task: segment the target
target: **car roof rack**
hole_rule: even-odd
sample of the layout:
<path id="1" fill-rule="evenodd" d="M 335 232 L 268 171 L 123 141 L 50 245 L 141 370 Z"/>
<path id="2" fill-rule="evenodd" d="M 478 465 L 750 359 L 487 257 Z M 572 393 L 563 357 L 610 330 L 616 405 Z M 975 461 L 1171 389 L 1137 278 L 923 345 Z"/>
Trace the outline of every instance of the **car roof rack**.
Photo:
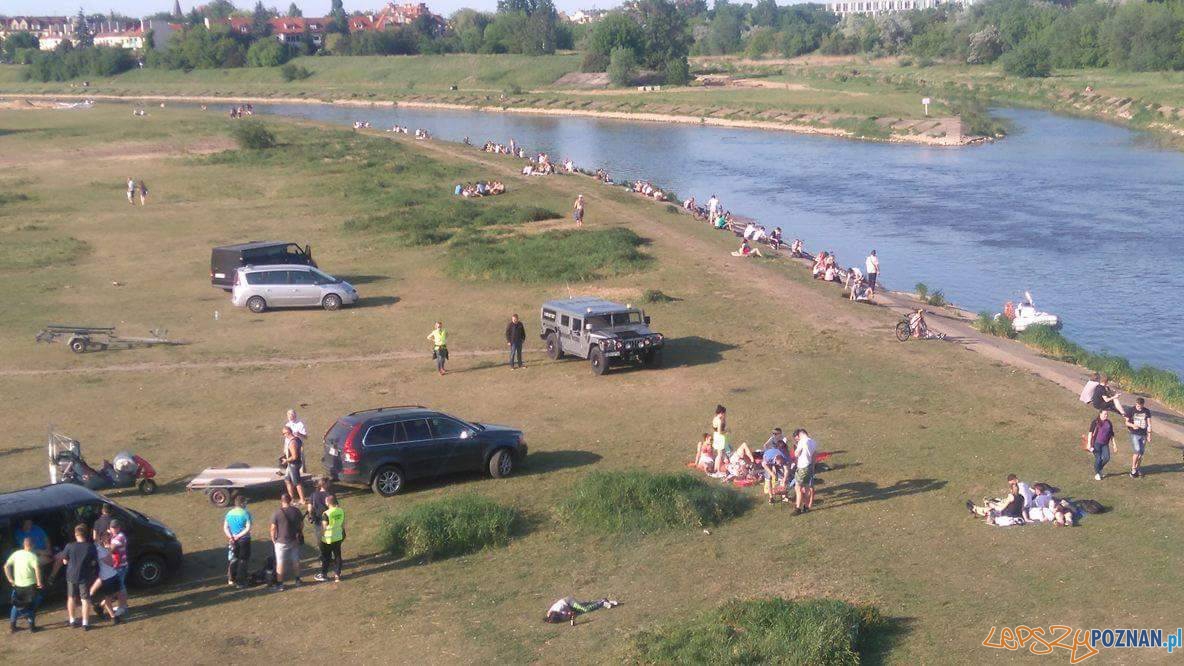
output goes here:
<path id="1" fill-rule="evenodd" d="M 350 413 L 349 416 L 381 411 L 397 409 L 427 409 L 424 406 L 416 404 L 409 404 L 405 405 L 394 405 L 360 410 Z"/>

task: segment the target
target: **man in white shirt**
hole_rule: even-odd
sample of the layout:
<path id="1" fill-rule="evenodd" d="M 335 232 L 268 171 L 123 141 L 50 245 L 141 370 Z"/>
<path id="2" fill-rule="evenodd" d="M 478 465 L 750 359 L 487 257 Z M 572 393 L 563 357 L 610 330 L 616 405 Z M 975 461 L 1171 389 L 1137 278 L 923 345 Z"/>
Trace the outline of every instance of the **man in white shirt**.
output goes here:
<path id="1" fill-rule="evenodd" d="M 708 202 L 709 216 L 710 219 L 713 220 L 717 217 L 717 213 L 719 208 L 719 199 L 713 193 Z"/>
<path id="2" fill-rule="evenodd" d="M 295 436 L 299 438 L 302 442 L 306 442 L 308 437 L 308 432 L 304 423 L 299 419 L 296 410 L 289 409 L 286 414 L 287 421 L 284 425 L 289 428 Z M 283 450 L 286 451 L 286 439 Z"/>
<path id="3" fill-rule="evenodd" d="M 867 258 L 865 262 L 866 274 L 870 292 L 870 296 L 874 298 L 877 283 L 877 279 L 879 272 L 879 261 L 875 250 L 872 250 Z"/>
<path id="4" fill-rule="evenodd" d="M 811 439 L 805 429 L 797 429 L 794 433 L 795 446 L 794 455 L 796 463 L 795 484 L 795 515 L 807 512 L 811 509 L 814 497 L 814 459 L 817 446 L 815 441 Z"/>

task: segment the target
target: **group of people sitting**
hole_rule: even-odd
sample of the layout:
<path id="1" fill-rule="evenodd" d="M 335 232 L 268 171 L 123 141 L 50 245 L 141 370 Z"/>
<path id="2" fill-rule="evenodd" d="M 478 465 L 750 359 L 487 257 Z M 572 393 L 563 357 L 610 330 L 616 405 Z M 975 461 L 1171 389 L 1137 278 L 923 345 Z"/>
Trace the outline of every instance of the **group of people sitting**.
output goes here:
<path id="1" fill-rule="evenodd" d="M 482 151 L 495 154 L 511 155 L 517 157 L 526 158 L 526 152 L 523 148 L 515 146 L 512 139 L 510 146 L 499 143 L 488 141 L 482 146 Z"/>
<path id="2" fill-rule="evenodd" d="M 730 445 L 726 408 L 719 405 L 712 421 L 712 433 L 703 433 L 701 441 L 696 444 L 694 460 L 690 466 L 714 478 L 740 486 L 762 484 L 770 504 L 778 502 L 790 503 L 789 489 L 794 488 L 796 513 L 806 512 L 812 507 L 815 464 L 828 455 L 817 452 L 817 445 L 804 428 L 795 429 L 791 441 L 785 437 L 781 428 L 775 428 L 761 450 L 754 451 L 745 442 L 733 451 Z"/>
<path id="3" fill-rule="evenodd" d="M 814 279 L 819 279 L 829 282 L 843 283 L 842 270 L 837 266 L 837 261 L 833 252 L 823 251 L 816 254 L 812 268 L 812 275 Z"/>
<path id="4" fill-rule="evenodd" d="M 467 198 L 489 196 L 501 194 L 506 191 L 503 183 L 499 181 L 495 181 L 485 182 L 479 181 L 473 185 L 473 183 L 457 184 L 454 190 L 455 195 Z"/>
<path id="5" fill-rule="evenodd" d="M 763 226 L 759 225 L 750 220 L 746 225 L 742 234 L 744 240 L 750 241 L 754 243 L 766 243 L 776 249 L 780 249 L 782 242 L 782 231 L 780 227 L 776 227 L 771 233 Z"/>
<path id="6" fill-rule="evenodd" d="M 387 132 L 397 134 L 401 134 L 405 135 L 409 134 L 409 129 L 405 126 L 401 126 L 396 124 L 391 127 Z"/>
<path id="7" fill-rule="evenodd" d="M 872 296 L 872 290 L 870 285 L 858 267 L 853 266 L 848 270 L 846 279 L 844 285 L 844 289 L 848 292 L 850 300 L 857 301 L 870 301 Z"/>
<path id="8" fill-rule="evenodd" d="M 664 192 L 660 189 L 656 187 L 650 182 L 642 180 L 638 180 L 633 182 L 631 189 L 634 192 L 653 199 L 659 201 L 663 202 L 668 200 Z"/>
<path id="9" fill-rule="evenodd" d="M 975 505 L 971 500 L 967 500 L 966 505 L 971 514 L 983 518 L 989 524 L 999 526 L 1023 525 L 1030 522 L 1044 522 L 1059 526 L 1072 526 L 1077 522 L 1078 516 L 1076 508 L 1066 499 L 1057 499 L 1054 495 L 1055 488 L 1045 483 L 1037 483 L 1030 486 L 1019 480 L 1015 474 L 1009 474 L 1007 478 L 1008 488 L 1004 497 L 991 499 L 984 498 L 982 505 Z"/>
<path id="10" fill-rule="evenodd" d="M 606 169 L 599 168 L 591 175 L 597 180 L 606 184 L 613 184 L 613 180 L 610 178 L 609 174 Z"/>

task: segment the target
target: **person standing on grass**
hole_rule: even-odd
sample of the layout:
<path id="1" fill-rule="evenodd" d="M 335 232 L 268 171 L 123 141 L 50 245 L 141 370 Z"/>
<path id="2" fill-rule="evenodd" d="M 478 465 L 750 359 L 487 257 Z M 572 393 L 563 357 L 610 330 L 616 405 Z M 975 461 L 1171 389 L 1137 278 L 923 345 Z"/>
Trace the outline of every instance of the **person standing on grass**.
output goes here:
<path id="1" fill-rule="evenodd" d="M 273 515 L 270 527 L 270 537 L 273 543 L 276 563 L 276 589 L 280 591 L 284 590 L 284 583 L 289 579 L 293 580 L 295 585 L 300 585 L 300 545 L 303 538 L 303 517 L 298 509 L 291 505 L 292 497 L 285 492 L 280 498 L 281 506 Z"/>
<path id="2" fill-rule="evenodd" d="M 297 412 L 293 409 L 289 409 L 286 413 L 287 420 L 285 424 L 301 442 L 307 441 L 308 437 L 308 433 L 306 425 L 299 419 Z"/>
<path id="3" fill-rule="evenodd" d="M 726 461 L 729 453 L 728 447 L 727 409 L 721 405 L 717 405 L 712 421 L 712 443 L 718 468 L 721 460 Z"/>
<path id="4" fill-rule="evenodd" d="M 285 442 L 282 463 L 284 484 L 290 497 L 299 497 L 300 503 L 305 503 L 303 488 L 301 481 L 301 470 L 303 466 L 303 440 L 295 435 L 290 427 L 284 425 L 282 432 Z"/>
<path id="5" fill-rule="evenodd" d="M 138 188 L 140 204 L 142 206 L 146 205 L 146 203 L 148 196 L 148 189 L 144 180 L 141 179 L 138 184 Z"/>
<path id="6" fill-rule="evenodd" d="M 583 196 L 581 193 L 574 202 L 574 220 L 577 227 L 582 227 L 583 223 L 585 208 Z"/>
<path id="7" fill-rule="evenodd" d="M 341 578 L 341 571 L 342 561 L 341 548 L 345 535 L 344 527 L 345 515 L 343 509 L 338 506 L 335 496 L 329 494 L 326 498 L 327 507 L 320 521 L 321 533 L 320 545 L 321 561 L 321 571 L 313 578 L 319 582 L 325 581 L 329 570 L 330 564 L 334 564 L 334 581 L 339 582 Z"/>
<path id="8" fill-rule="evenodd" d="M 108 529 L 111 555 L 118 578 L 119 588 L 117 597 L 119 603 L 117 611 L 118 616 L 127 613 L 127 595 L 126 580 L 129 568 L 128 547 L 128 540 L 120 520 L 115 519 L 110 522 Z"/>
<path id="9" fill-rule="evenodd" d="M 447 334 L 442 321 L 436 321 L 434 325 L 434 329 L 428 334 L 427 339 L 433 342 L 433 352 L 432 356 L 436 363 L 437 370 L 440 375 L 446 375 L 445 365 L 448 358 L 447 339 Z"/>
<path id="10" fill-rule="evenodd" d="M 40 603 L 43 586 L 39 559 L 34 550 L 34 543 L 32 537 L 25 537 L 21 543 L 22 548 L 11 553 L 4 566 L 4 572 L 11 589 L 10 632 L 17 632 L 17 621 L 19 617 L 26 616 L 30 632 L 36 632 L 36 610 Z"/>
<path id="11" fill-rule="evenodd" d="M 518 314 L 512 314 L 510 321 L 507 325 L 505 332 L 505 337 L 510 350 L 510 369 L 524 368 L 522 357 L 523 346 L 526 336 L 524 325 L 520 320 Z"/>
<path id="12" fill-rule="evenodd" d="M 95 520 L 91 537 L 91 541 L 97 542 L 100 535 L 108 532 L 112 520 L 111 505 L 105 503 L 101 505 L 100 516 Z"/>
<path id="13" fill-rule="evenodd" d="M 814 496 L 814 459 L 817 447 L 815 442 L 809 436 L 805 429 L 797 429 L 794 433 L 795 444 L 794 455 L 796 462 L 795 485 L 795 505 L 794 514 L 796 515 L 810 511 L 812 507 Z"/>
<path id="14" fill-rule="evenodd" d="M 78 626 L 75 619 L 75 610 L 81 604 L 81 627 L 85 630 L 89 630 L 89 621 L 92 611 L 90 589 L 97 575 L 98 555 L 94 544 L 88 538 L 88 530 L 84 524 L 77 524 L 74 530 L 74 541 L 66 546 L 61 553 L 61 561 L 66 567 L 67 597 L 67 626 L 72 628 Z"/>
<path id="15" fill-rule="evenodd" d="M 720 202 L 717 196 L 713 193 L 708 201 L 708 209 L 709 219 L 713 221 L 717 218 L 717 215 L 720 211 Z"/>
<path id="16" fill-rule="evenodd" d="M 223 532 L 228 541 L 229 559 L 227 572 L 228 576 L 228 585 L 233 585 L 240 589 L 246 589 L 249 578 L 249 564 L 251 553 L 251 540 L 252 516 L 246 509 L 246 498 L 240 495 L 235 498 L 234 505 L 227 513 L 223 522 Z"/>
<path id="17" fill-rule="evenodd" d="M 877 285 L 877 281 L 880 270 L 879 262 L 876 251 L 873 248 L 865 261 L 866 277 L 869 287 L 869 298 L 874 297 Z"/>
<path id="18" fill-rule="evenodd" d="M 1094 462 L 1095 480 L 1101 481 L 1104 477 L 1104 468 L 1111 458 L 1110 449 L 1113 438 L 1113 429 L 1106 410 L 1100 410 L 1097 417 L 1091 422 L 1089 434 L 1089 450 L 1094 456 Z"/>
<path id="19" fill-rule="evenodd" d="M 1130 474 L 1131 478 L 1142 478 L 1141 465 L 1145 452 L 1146 446 L 1150 444 L 1151 438 L 1151 411 L 1145 407 L 1145 399 L 1140 397 L 1135 400 L 1134 407 L 1128 411 L 1125 424 L 1130 434 L 1132 449 L 1131 469 Z"/>
<path id="20" fill-rule="evenodd" d="M 137 187 L 135 180 L 129 177 L 127 184 L 127 190 L 126 194 L 127 198 L 129 204 L 135 206 L 135 198 Z"/>

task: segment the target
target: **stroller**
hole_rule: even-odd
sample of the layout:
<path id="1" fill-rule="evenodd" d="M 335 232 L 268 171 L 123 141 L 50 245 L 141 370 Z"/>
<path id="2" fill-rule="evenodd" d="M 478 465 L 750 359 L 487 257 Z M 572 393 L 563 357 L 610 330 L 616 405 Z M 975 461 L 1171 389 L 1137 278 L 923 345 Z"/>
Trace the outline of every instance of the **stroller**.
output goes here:
<path id="1" fill-rule="evenodd" d="M 96 470 L 87 463 L 82 455 L 80 442 L 68 436 L 50 431 L 48 442 L 49 466 L 51 483 L 73 483 L 94 490 L 137 487 L 142 494 L 147 495 L 156 492 L 157 484 L 154 479 L 156 472 L 150 463 L 139 456 L 126 451 L 118 453 L 111 462 L 104 459 L 102 467 Z"/>

